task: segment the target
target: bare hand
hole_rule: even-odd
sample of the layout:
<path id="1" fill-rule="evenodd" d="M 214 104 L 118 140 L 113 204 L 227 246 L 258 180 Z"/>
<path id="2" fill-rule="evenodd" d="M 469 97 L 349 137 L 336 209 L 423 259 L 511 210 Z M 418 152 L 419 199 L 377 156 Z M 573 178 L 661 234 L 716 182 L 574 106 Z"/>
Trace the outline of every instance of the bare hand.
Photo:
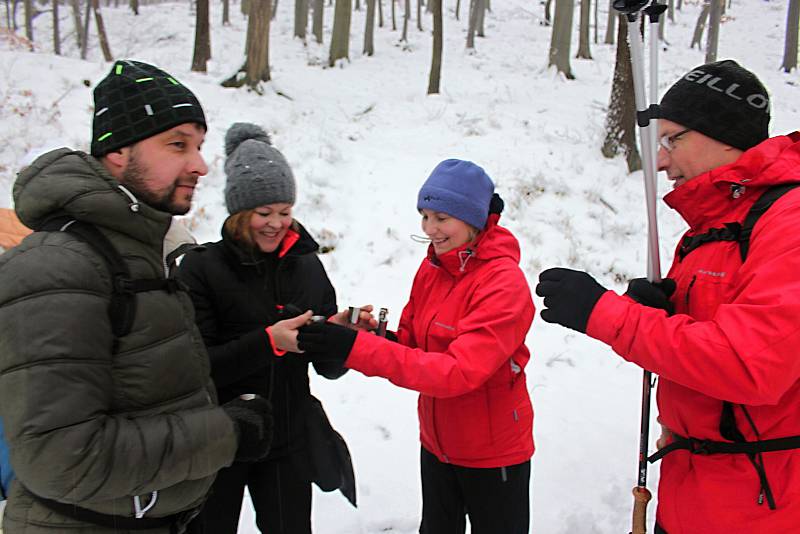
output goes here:
<path id="1" fill-rule="evenodd" d="M 310 310 L 298 316 L 290 319 L 279 321 L 269 327 L 269 329 L 275 348 L 289 352 L 302 353 L 297 346 L 297 330 L 309 322 L 313 314 Z"/>
<path id="2" fill-rule="evenodd" d="M 349 323 L 349 310 L 344 310 L 333 315 L 328 320 L 328 321 L 341 326 L 345 326 L 352 329 L 357 330 L 371 331 L 377 328 L 378 323 L 371 313 L 374 308 L 372 305 L 368 304 L 361 307 L 358 320 L 356 324 Z"/>
<path id="3" fill-rule="evenodd" d="M 656 446 L 658 450 L 662 449 L 672 441 L 674 435 L 670 429 L 661 423 L 660 419 L 658 419 L 659 424 L 661 428 L 661 433 L 660 437 L 656 440 Z"/>

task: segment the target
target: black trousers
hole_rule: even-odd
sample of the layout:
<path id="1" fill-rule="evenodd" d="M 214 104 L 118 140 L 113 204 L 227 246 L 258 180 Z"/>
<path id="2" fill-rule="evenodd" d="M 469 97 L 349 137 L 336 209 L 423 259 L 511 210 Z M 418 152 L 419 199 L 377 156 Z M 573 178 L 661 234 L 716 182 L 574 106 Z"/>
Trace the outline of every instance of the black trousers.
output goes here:
<path id="1" fill-rule="evenodd" d="M 235 463 L 219 472 L 208 499 L 200 514 L 188 527 L 187 534 L 236 534 L 245 486 L 248 488 L 255 512 L 257 527 L 262 534 L 311 534 L 311 485 L 305 474 L 301 473 L 291 456 L 254 463 Z"/>
<path id="2" fill-rule="evenodd" d="M 421 448 L 421 467 L 423 508 L 420 534 L 464 534 L 466 526 L 466 516 L 469 517 L 472 534 L 527 534 L 529 530 L 529 503 L 530 461 L 502 468 L 471 468 L 442 463 L 431 453 Z"/>

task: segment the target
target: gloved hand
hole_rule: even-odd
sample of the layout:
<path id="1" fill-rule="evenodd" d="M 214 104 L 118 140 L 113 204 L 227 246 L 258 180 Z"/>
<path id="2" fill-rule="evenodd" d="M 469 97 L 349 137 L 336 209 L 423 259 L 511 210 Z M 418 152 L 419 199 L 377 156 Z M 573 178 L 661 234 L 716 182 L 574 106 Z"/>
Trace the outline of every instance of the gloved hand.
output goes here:
<path id="1" fill-rule="evenodd" d="M 221 406 L 234 423 L 238 439 L 238 447 L 234 461 L 243 462 L 254 462 L 264 458 L 268 455 L 272 441 L 273 427 L 272 406 L 268 400 L 256 395 L 250 401 L 239 398 L 230 401 Z"/>
<path id="2" fill-rule="evenodd" d="M 676 283 L 674 279 L 665 278 L 661 282 L 655 283 L 649 281 L 645 278 L 635 278 L 629 282 L 627 290 L 625 294 L 635 301 L 646 306 L 664 310 L 671 316 L 674 312 L 674 305 L 669 299 L 676 289 Z"/>
<path id="3" fill-rule="evenodd" d="M 539 280 L 535 290 L 538 296 L 544 297 L 544 305 L 547 309 L 542 310 L 541 316 L 546 322 L 557 323 L 585 334 L 590 315 L 596 303 L 607 290 L 597 282 L 586 272 L 563 268 L 551 268 L 540 273 Z"/>
<path id="4" fill-rule="evenodd" d="M 298 347 L 311 362 L 328 362 L 333 361 L 343 364 L 349 355 L 358 334 L 355 330 L 328 322 L 313 323 L 298 330 Z"/>
<path id="5" fill-rule="evenodd" d="M 504 209 L 504 202 L 500 196 L 496 193 L 493 193 L 490 202 L 489 214 L 501 214 Z"/>

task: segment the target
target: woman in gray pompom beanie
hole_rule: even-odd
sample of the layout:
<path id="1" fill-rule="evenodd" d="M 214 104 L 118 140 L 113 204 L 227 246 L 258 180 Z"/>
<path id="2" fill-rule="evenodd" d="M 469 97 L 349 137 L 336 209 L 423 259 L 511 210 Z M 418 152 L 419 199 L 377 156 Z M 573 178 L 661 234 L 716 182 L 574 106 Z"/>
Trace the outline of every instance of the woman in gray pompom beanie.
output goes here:
<path id="1" fill-rule="evenodd" d="M 236 534 L 244 488 L 248 487 L 259 531 L 275 534 L 311 534 L 311 445 L 307 430 L 309 407 L 315 401 L 309 391 L 308 361 L 280 349 L 296 346 L 296 329 L 308 321 L 312 309 L 314 314 L 329 317 L 337 312 L 336 294 L 318 257 L 319 246 L 307 231 L 291 216 L 296 197 L 296 183 L 288 162 L 261 127 L 248 123 L 233 124 L 225 136 L 226 205 L 230 214 L 223 225 L 222 239 L 186 253 L 177 275 L 187 285 L 196 310 L 196 320 L 205 342 L 211 362 L 211 371 L 220 404 L 244 394 L 257 394 L 271 401 L 274 423 L 271 453 L 256 463 L 237 462 L 219 472 L 202 513 L 190 524 L 189 533 Z M 314 363 L 315 372 L 332 380 L 347 371 L 340 363 Z M 341 490 L 354 498 L 355 485 L 349 461 L 338 466 L 343 472 Z"/>

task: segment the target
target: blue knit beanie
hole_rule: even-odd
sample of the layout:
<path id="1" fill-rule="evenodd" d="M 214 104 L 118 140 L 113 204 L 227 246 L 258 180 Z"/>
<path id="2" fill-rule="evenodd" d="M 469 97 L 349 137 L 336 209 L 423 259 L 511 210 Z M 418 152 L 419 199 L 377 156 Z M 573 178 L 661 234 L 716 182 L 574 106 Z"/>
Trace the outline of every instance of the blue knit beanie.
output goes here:
<path id="1" fill-rule="evenodd" d="M 488 217 L 490 203 L 494 189 L 494 183 L 481 167 L 469 161 L 454 159 L 448 159 L 438 164 L 434 169 L 419 191 L 417 206 L 418 210 L 427 209 L 448 214 L 467 223 L 480 230 L 484 228 Z"/>

